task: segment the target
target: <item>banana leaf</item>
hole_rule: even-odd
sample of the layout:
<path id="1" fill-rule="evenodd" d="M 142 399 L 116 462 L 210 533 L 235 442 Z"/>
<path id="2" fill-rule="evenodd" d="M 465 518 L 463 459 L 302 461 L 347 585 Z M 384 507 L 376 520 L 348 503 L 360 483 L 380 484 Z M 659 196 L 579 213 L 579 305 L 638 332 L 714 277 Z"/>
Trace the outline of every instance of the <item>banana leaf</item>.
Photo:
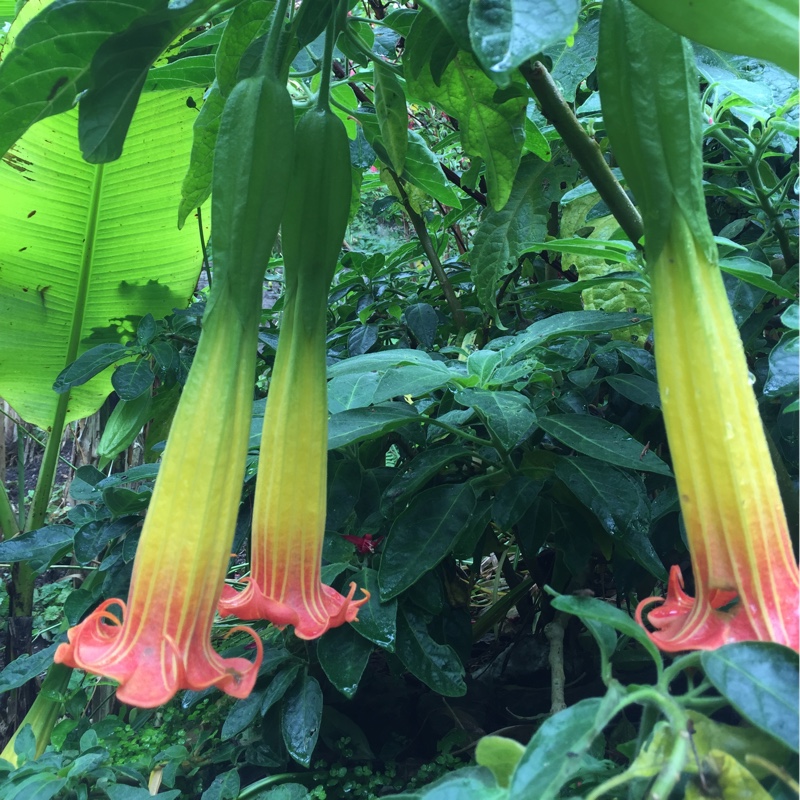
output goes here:
<path id="1" fill-rule="evenodd" d="M 184 307 L 196 283 L 202 258 L 197 225 L 176 228 L 181 181 L 188 165 L 195 111 L 186 107 L 184 91 L 146 93 L 140 100 L 120 160 L 102 166 L 91 165 L 82 160 L 78 145 L 76 110 L 37 122 L 0 161 L 0 393 L 25 420 L 47 429 L 52 424 L 59 398 L 52 388 L 56 376 L 81 353 L 98 344 L 133 340 L 137 321 L 148 312 L 158 319 L 178 307 Z M 66 422 L 94 414 L 111 391 L 110 368 L 87 383 L 72 390 L 66 412 Z"/>

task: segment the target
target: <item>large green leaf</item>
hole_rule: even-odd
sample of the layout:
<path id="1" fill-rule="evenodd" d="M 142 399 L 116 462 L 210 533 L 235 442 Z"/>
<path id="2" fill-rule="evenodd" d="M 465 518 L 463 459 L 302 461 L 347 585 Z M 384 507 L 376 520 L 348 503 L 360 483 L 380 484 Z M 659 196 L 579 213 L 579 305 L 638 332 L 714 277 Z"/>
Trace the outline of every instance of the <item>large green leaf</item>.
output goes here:
<path id="1" fill-rule="evenodd" d="M 470 3 L 469 20 L 470 39 L 477 58 L 487 70 L 507 84 L 510 75 L 514 69 L 552 44 L 565 39 L 572 33 L 577 21 L 581 5 L 579 0 L 490 0 L 492 2 Z"/>
<path id="2" fill-rule="evenodd" d="M 571 178 L 572 170 L 561 162 L 546 162 L 532 155 L 524 157 L 514 180 L 508 201 L 501 210 L 487 209 L 483 214 L 474 238 L 470 261 L 472 276 L 481 306 L 496 317 L 496 297 L 499 281 L 516 267 L 518 258 L 524 253 L 528 242 L 545 239 L 550 204 L 559 200 L 562 193 L 561 184 Z"/>
<path id="3" fill-rule="evenodd" d="M 81 353 L 96 345 L 133 339 L 136 321 L 148 313 L 158 318 L 185 304 L 196 282 L 202 257 L 196 227 L 176 230 L 175 209 L 191 143 L 191 127 L 195 112 L 185 106 L 184 92 L 160 92 L 144 96 L 134 117 L 123 156 L 116 162 L 98 167 L 85 163 L 78 152 L 76 111 L 40 121 L 10 150 L 0 167 L 0 265 L 0 393 L 25 420 L 46 428 L 51 424 L 59 397 L 51 389 L 56 376 Z M 94 414 L 111 390 L 109 369 L 71 392 L 67 421 Z"/>
<path id="4" fill-rule="evenodd" d="M 428 489 L 415 496 L 404 511 L 395 519 L 384 547 L 379 569 L 379 581 L 382 599 L 387 600 L 397 596 L 414 584 L 424 573 L 434 568 L 450 551 L 458 537 L 468 524 L 476 502 L 474 491 L 469 483 L 438 486 Z"/>
<path id="5" fill-rule="evenodd" d="M 660 458 L 631 436 L 621 427 L 597 417 L 574 414 L 556 414 L 539 419 L 539 426 L 549 434 L 578 452 L 615 465 L 641 471 L 653 472 L 665 475 L 672 475 L 671 470 Z"/>
<path id="6" fill-rule="evenodd" d="M 794 751 L 798 751 L 798 658 L 796 653 L 790 649 L 771 642 L 741 642 L 729 644 L 716 650 L 702 653 L 702 663 L 708 677 L 724 697 L 747 719 L 762 730 L 783 742 Z"/>
<path id="7" fill-rule="evenodd" d="M 669 4 L 658 0 L 632 0 L 635 4 L 665 25 L 683 35 L 713 48 L 772 61 L 788 71 L 798 75 L 798 6 L 795 0 L 738 0 L 734 4 L 724 0 L 704 0 L 698 3 L 691 0 L 673 0 Z"/>
<path id="8" fill-rule="evenodd" d="M 524 84 L 512 84 L 501 96 L 496 94 L 497 86 L 483 71 L 470 54 L 462 51 L 448 63 L 437 81 L 429 45 L 442 25 L 432 14 L 421 12 L 415 20 L 406 41 L 406 51 L 411 59 L 411 66 L 407 73 L 407 90 L 421 100 L 433 102 L 447 113 L 457 118 L 464 150 L 471 156 L 480 156 L 486 164 L 486 176 L 491 206 L 501 210 L 508 200 L 521 155 L 524 141 L 524 124 L 527 99 Z"/>
<path id="9" fill-rule="evenodd" d="M 176 35 L 205 12 L 213 0 L 192 0 L 180 3 L 169 3 L 165 0 L 129 0 L 125 4 L 107 0 L 72 0 L 52 3 L 47 0 L 29 0 L 20 13 L 9 35 L 0 72 L 0 153 L 4 153 L 33 124 L 49 116 L 69 111 L 80 94 L 80 144 L 87 158 L 95 163 L 113 160 L 118 157 L 149 68 Z"/>

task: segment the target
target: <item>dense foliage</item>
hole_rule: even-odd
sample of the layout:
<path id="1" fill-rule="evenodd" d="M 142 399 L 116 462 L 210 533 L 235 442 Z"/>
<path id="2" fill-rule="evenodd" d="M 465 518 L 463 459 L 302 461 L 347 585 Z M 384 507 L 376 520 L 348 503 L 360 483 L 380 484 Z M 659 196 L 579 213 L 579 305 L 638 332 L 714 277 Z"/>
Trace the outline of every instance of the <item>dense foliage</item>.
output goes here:
<path id="1" fill-rule="evenodd" d="M 23 724 L 36 692 L 48 702 L 50 746 L 23 725 L 11 747 L 18 763 L 0 761 L 0 798 L 329 798 L 524 798 L 605 797 L 793 797 L 797 787 L 797 655 L 773 642 L 741 642 L 668 660 L 631 616 L 640 600 L 664 593 L 671 566 L 680 565 L 690 595 L 695 589 L 657 378 L 642 224 L 609 140 L 597 72 L 601 2 L 542 0 L 497 4 L 364 2 L 339 15 L 329 97 L 349 136 L 351 193 L 348 228 L 326 303 L 328 450 L 322 581 L 345 595 L 350 582 L 370 594 L 354 621 L 307 641 L 262 621 L 253 624 L 265 651 L 252 693 L 236 700 L 214 688 L 184 692 L 160 709 L 135 709 L 119 703 L 109 681 L 52 664 L 66 631 L 108 598 L 125 597 L 167 435 L 195 353 L 224 248 L 210 218 L 213 154 L 227 97 L 257 69 L 276 3 L 138 0 L 121 7 L 104 0 L 27 0 L 16 15 L 0 1 L 7 23 L 0 78 L 0 394 L 15 413 L 0 501 L 0 613 L 7 648 L 0 680 L 4 742 Z M 702 132 L 702 188 L 727 295 L 741 339 L 795 546 L 797 541 L 798 422 L 798 90 L 784 53 L 783 27 L 741 49 L 732 32 L 743 22 L 722 3 L 711 2 L 722 39 L 693 43 Z M 290 203 L 293 244 L 275 243 L 263 289 L 246 472 L 227 582 L 240 590 L 251 563 L 249 540 L 267 395 L 275 384 L 278 335 L 294 311 L 283 291 L 292 252 L 330 234 Z M 302 0 L 279 42 L 297 119 L 307 118 L 320 88 L 329 2 Z M 215 621 L 212 643 L 224 657 L 253 659 L 252 641 L 228 617 Z M 229 436 L 248 422 L 232 414 L 226 384 L 213 397 Z M 321 177 L 325 151 L 299 150 L 300 168 Z M 300 423 L 275 435 L 288 453 L 306 435 Z M 300 516 L 314 500 L 297 484 L 291 496 Z M 209 428 L 198 425 L 190 438 L 201 452 Z M 217 464 L 220 488 L 232 468 Z M 225 254 L 242 242 L 228 235 Z"/>

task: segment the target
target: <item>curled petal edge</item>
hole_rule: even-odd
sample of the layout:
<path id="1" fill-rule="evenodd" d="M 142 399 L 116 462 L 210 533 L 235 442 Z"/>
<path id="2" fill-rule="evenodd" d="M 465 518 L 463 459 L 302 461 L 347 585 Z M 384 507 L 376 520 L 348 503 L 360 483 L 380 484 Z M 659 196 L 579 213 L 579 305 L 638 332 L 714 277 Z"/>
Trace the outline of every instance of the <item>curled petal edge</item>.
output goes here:
<path id="1" fill-rule="evenodd" d="M 126 623 L 107 610 L 112 605 L 122 608 L 124 621 L 127 611 L 125 603 L 117 598 L 105 601 L 82 622 L 68 630 L 68 642 L 58 646 L 54 661 L 114 680 L 120 683 L 116 693 L 121 702 L 143 708 L 152 708 L 166 703 L 181 689 L 201 690 L 213 685 L 236 698 L 244 698 L 252 691 L 263 657 L 263 645 L 257 633 L 247 626 L 237 626 L 228 633 L 243 630 L 252 635 L 256 648 L 256 657 L 254 661 L 239 657 L 223 658 L 211 646 L 210 640 L 195 646 L 195 650 L 182 653 L 172 636 L 160 631 L 146 643 L 141 636 L 134 637 L 131 644 L 123 649 L 119 647 Z M 146 622 L 141 625 L 146 633 Z"/>
<path id="2" fill-rule="evenodd" d="M 329 586 L 321 584 L 322 594 L 326 617 L 318 620 L 304 607 L 297 607 L 267 596 L 251 576 L 242 580 L 246 587 L 239 592 L 229 586 L 224 586 L 219 605 L 219 612 L 222 617 L 234 615 L 242 619 L 265 619 L 282 629 L 288 625 L 293 625 L 295 635 L 299 638 L 309 640 L 318 638 L 331 628 L 339 626 L 347 622 L 358 622 L 358 609 L 370 599 L 370 592 L 362 587 L 363 597 L 357 600 L 353 599 L 357 588 L 355 582 L 350 582 L 348 595 L 344 596 Z"/>

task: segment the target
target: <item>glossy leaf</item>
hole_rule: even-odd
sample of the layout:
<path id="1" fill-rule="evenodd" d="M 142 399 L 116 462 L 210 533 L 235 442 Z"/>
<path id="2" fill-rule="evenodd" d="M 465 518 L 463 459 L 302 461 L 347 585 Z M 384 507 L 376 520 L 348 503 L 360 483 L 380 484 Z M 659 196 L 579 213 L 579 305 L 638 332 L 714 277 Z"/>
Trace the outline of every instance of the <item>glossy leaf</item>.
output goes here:
<path id="1" fill-rule="evenodd" d="M 776 346 L 769 353 L 769 371 L 763 392 L 767 396 L 797 395 L 798 390 L 798 357 L 800 353 L 800 339 L 796 333 L 792 332 L 784 335 Z"/>
<path id="2" fill-rule="evenodd" d="M 378 575 L 382 599 L 387 600 L 397 596 L 414 584 L 422 575 L 435 567 L 451 550 L 455 542 L 468 523 L 476 502 L 475 493 L 469 483 L 439 486 L 423 491 L 415 496 L 404 511 L 395 519 L 384 546 Z"/>
<path id="3" fill-rule="evenodd" d="M 583 761 L 581 756 L 587 753 L 593 741 L 616 714 L 623 689 L 611 689 L 604 698 L 584 699 L 546 720 L 529 742 L 512 778 L 509 790 L 510 797 L 536 796 L 538 800 L 552 800 L 558 796 L 565 784 L 579 774 Z"/>
<path id="4" fill-rule="evenodd" d="M 0 542 L 0 562 L 14 562 L 27 561 L 31 569 L 36 572 L 40 571 L 48 566 L 61 553 L 65 552 L 72 544 L 75 531 L 72 527 L 61 524 L 55 524 L 32 531 L 19 534 Z"/>
<path id="5" fill-rule="evenodd" d="M 553 595 L 552 606 L 558 610 L 575 615 L 582 619 L 591 619 L 608 626 L 633 639 L 643 646 L 658 666 L 663 662 L 658 649 L 641 626 L 624 611 L 608 603 L 596 598 L 573 595 Z M 554 594 L 549 588 L 548 593 Z"/>
<path id="6" fill-rule="evenodd" d="M 261 713 L 263 717 L 276 703 L 282 699 L 299 674 L 301 664 L 297 663 L 292 663 L 281 668 L 275 675 L 264 692 L 263 699 L 261 705 Z"/>
<path id="7" fill-rule="evenodd" d="M 464 667 L 453 648 L 448 645 L 438 644 L 429 634 L 424 620 L 415 610 L 402 605 L 398 611 L 396 653 L 405 667 L 416 677 L 436 692 L 447 697 L 463 696 L 467 690 L 464 681 Z"/>
<path id="8" fill-rule="evenodd" d="M 344 625 L 327 631 L 319 641 L 317 647 L 317 655 L 323 670 L 333 686 L 349 699 L 354 697 L 373 648 L 372 644 L 349 625 Z M 359 609 L 359 618 L 363 609 Z"/>
<path id="9" fill-rule="evenodd" d="M 555 473 L 569 488 L 572 492 L 597 518 L 602 526 L 627 555 L 660 580 L 666 581 L 668 576 L 649 539 L 651 516 L 644 484 L 639 478 L 600 461 L 579 456 L 559 459 L 556 464 Z"/>
<path id="10" fill-rule="evenodd" d="M 419 416 L 414 408 L 404 403 L 396 402 L 368 408 L 360 408 L 347 410 L 332 415 L 329 421 L 328 444 L 329 449 L 339 448 L 358 441 L 379 436 L 419 419 Z"/>
<path id="11" fill-rule="evenodd" d="M 672 471 L 660 458 L 631 436 L 623 428 L 597 417 L 574 414 L 557 414 L 540 418 L 538 424 L 543 430 L 569 447 L 585 455 L 618 466 L 670 476 Z"/>
<path id="12" fill-rule="evenodd" d="M 300 765 L 308 768 L 318 738 L 322 715 L 322 691 L 316 679 L 310 676 L 306 676 L 293 685 L 286 695 L 282 706 L 281 725 L 284 743 L 290 756 Z"/>
<path id="13" fill-rule="evenodd" d="M 501 447 L 508 451 L 525 440 L 535 427 L 537 418 L 530 405 L 529 399 L 520 393 L 509 391 L 493 391 L 474 388 L 460 390 L 454 397 L 461 404 L 475 409 L 496 437 Z"/>
<path id="14" fill-rule="evenodd" d="M 508 82 L 511 71 L 544 50 L 547 46 L 565 39 L 572 33 L 577 21 L 580 8 L 580 0 L 495 0 L 483 3 L 470 3 L 469 20 L 469 30 L 472 47 L 481 64 L 505 86 Z"/>
<path id="15" fill-rule="evenodd" d="M 382 648 L 391 652 L 395 651 L 397 608 L 397 599 L 381 601 L 377 572 L 370 568 L 365 568 L 360 572 L 355 574 L 352 579 L 359 589 L 364 588 L 370 592 L 370 598 L 358 611 L 358 620 L 351 623 L 352 628 L 365 638 Z"/>
<path id="16" fill-rule="evenodd" d="M 798 752 L 798 686 L 799 678 L 797 653 L 783 646 L 769 642 L 739 642 L 726 645 L 716 650 L 704 651 L 701 655 L 703 667 L 708 677 L 717 689 L 737 711 L 767 734 L 780 740 L 793 750 Z"/>
<path id="17" fill-rule="evenodd" d="M 256 689 L 247 697 L 236 701 L 229 711 L 221 730 L 220 739 L 225 741 L 234 737 L 246 729 L 259 714 L 264 692 Z"/>
<path id="18" fill-rule="evenodd" d="M 381 501 L 381 513 L 390 520 L 396 513 L 402 510 L 414 494 L 452 462 L 469 456 L 471 451 L 457 444 L 434 447 L 420 453 L 401 467 L 384 492 Z"/>
<path id="19" fill-rule="evenodd" d="M 46 671 L 53 662 L 53 656 L 59 643 L 55 643 L 31 655 L 23 654 L 6 666 L 0 672 L 0 693 L 8 691 L 22 686 L 30 680 Z"/>
<path id="20" fill-rule="evenodd" d="M 649 406 L 655 408 L 660 408 L 660 400 L 657 383 L 647 378 L 634 374 L 623 373 L 611 376 L 605 378 L 606 382 L 614 389 L 626 398 L 636 404 Z"/>
<path id="21" fill-rule="evenodd" d="M 433 346 L 438 325 L 438 317 L 434 308 L 426 302 L 407 305 L 403 312 L 404 319 L 409 329 L 424 348 L 429 348 Z"/>

